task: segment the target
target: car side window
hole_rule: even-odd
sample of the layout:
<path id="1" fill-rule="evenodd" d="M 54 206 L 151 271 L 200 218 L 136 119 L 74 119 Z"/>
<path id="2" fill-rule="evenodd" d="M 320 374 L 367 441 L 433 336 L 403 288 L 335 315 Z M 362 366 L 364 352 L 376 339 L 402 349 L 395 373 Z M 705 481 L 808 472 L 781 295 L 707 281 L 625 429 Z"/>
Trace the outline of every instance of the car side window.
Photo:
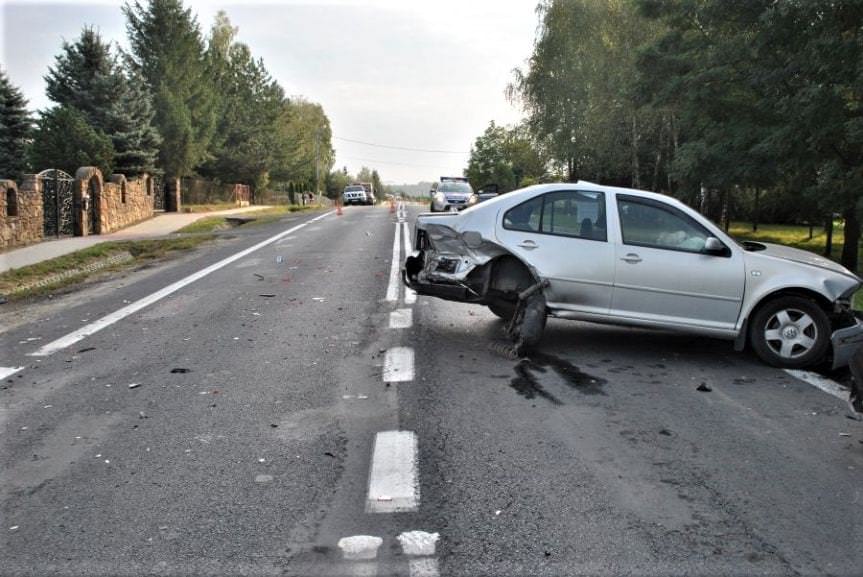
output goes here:
<path id="1" fill-rule="evenodd" d="M 543 197 L 539 196 L 529 200 L 512 208 L 504 214 L 503 227 L 510 230 L 539 233 L 540 229 L 542 213 Z"/>
<path id="2" fill-rule="evenodd" d="M 710 236 L 707 231 L 688 217 L 671 207 L 667 207 L 657 202 L 618 195 L 617 203 L 620 219 L 623 243 L 628 245 L 643 246 L 662 249 L 699 253 L 704 250 L 706 239 Z"/>
<path id="3" fill-rule="evenodd" d="M 602 192 L 574 191 L 561 191 L 547 194 L 543 197 L 544 201 L 541 228 L 541 233 L 567 236 L 585 239 L 606 241 L 605 197 Z"/>

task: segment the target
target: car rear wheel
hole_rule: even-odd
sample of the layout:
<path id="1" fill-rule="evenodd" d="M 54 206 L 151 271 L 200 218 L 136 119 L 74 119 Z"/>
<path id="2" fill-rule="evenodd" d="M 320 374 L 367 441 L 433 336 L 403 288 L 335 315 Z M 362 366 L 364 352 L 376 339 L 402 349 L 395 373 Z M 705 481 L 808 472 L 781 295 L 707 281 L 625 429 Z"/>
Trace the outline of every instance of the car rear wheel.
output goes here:
<path id="1" fill-rule="evenodd" d="M 750 341 L 754 350 L 760 359 L 773 366 L 788 368 L 802 368 L 816 364 L 822 360 L 828 351 L 830 340 L 830 322 L 825 312 L 814 302 L 804 297 L 786 296 L 771 301 L 759 309 L 752 319 L 750 330 Z"/>

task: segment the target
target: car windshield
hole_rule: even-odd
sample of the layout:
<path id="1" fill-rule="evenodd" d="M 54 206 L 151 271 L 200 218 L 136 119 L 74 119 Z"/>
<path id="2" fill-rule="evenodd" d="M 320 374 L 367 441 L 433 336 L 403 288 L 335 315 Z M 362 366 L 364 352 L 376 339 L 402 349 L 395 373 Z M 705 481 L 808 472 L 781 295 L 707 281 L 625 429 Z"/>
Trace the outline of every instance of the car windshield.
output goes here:
<path id="1" fill-rule="evenodd" d="M 365 191 L 364 187 L 360 186 L 350 186 L 346 188 L 345 187 L 345 192 L 363 192 Z"/>
<path id="2" fill-rule="evenodd" d="M 472 189 L 469 183 L 453 181 L 445 181 L 439 184 L 437 191 L 441 192 L 448 193 L 472 193 Z"/>

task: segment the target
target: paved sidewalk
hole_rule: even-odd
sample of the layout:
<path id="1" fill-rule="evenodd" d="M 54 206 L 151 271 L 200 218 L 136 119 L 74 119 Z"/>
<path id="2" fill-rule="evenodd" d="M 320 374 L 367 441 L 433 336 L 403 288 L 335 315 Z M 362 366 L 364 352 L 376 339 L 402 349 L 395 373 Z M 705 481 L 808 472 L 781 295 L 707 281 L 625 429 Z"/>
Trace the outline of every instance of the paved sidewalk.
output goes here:
<path id="1" fill-rule="evenodd" d="M 137 240 L 164 236 L 182 228 L 200 219 L 212 216 L 247 213 L 268 208 L 270 206 L 251 206 L 249 207 L 210 212 L 194 213 L 164 213 L 132 226 L 110 234 L 81 237 L 69 237 L 58 239 L 47 239 L 42 242 L 0 253 L 0 273 L 14 268 L 18 268 L 74 252 L 107 241 Z"/>

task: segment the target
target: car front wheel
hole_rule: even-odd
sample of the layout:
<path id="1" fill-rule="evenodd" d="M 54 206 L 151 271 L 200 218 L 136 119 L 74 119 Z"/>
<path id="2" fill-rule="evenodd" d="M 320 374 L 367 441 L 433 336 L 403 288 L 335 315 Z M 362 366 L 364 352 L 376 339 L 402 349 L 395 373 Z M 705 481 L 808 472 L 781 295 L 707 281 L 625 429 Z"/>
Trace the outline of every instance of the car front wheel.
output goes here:
<path id="1" fill-rule="evenodd" d="M 761 360 L 770 365 L 785 368 L 801 368 L 814 365 L 822 361 L 828 350 L 830 342 L 830 322 L 825 312 L 814 302 L 803 297 L 793 296 L 785 296 L 771 301 L 759 309 L 752 319 L 750 330 L 750 339 L 753 349 Z"/>

